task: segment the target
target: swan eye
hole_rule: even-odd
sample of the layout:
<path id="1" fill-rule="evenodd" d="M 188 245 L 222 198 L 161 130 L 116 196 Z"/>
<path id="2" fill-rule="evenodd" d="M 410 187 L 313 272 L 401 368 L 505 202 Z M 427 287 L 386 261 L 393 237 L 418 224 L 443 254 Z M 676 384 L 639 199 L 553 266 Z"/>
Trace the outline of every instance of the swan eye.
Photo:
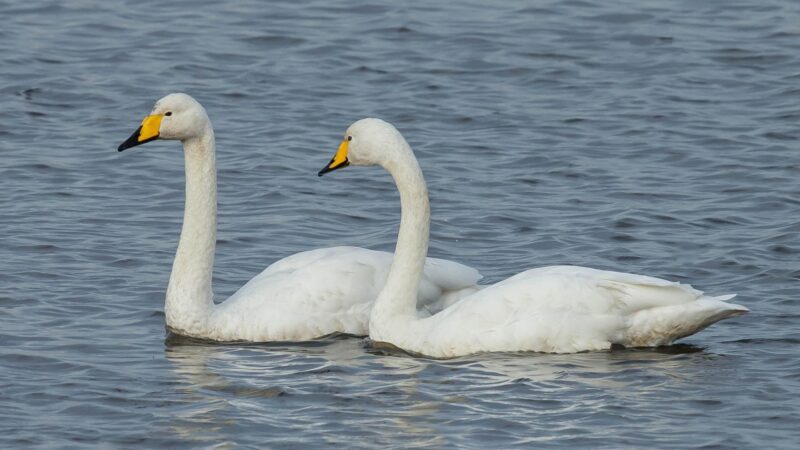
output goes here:
<path id="1" fill-rule="evenodd" d="M 166 111 L 165 116 L 171 116 L 172 114 L 172 112 L 170 111 L 168 112 L 167 113 Z"/>
<path id="2" fill-rule="evenodd" d="M 353 137 L 352 139 L 352 136 L 347 136 L 347 141 L 352 141 Z"/>

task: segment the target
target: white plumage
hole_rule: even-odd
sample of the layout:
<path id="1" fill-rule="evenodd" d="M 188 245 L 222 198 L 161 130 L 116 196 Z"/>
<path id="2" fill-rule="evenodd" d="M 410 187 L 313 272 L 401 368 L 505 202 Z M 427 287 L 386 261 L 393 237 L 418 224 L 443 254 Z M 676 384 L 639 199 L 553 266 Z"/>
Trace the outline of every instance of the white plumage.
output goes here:
<path id="1" fill-rule="evenodd" d="M 216 236 L 217 201 L 214 132 L 205 110 L 197 101 L 185 94 L 170 94 L 157 102 L 138 130 L 119 147 L 120 151 L 158 138 L 182 140 L 186 165 L 186 201 L 182 231 L 167 290 L 165 305 L 166 325 L 174 332 L 191 337 L 221 341 L 296 341 L 314 339 L 334 332 L 366 336 L 371 305 L 384 284 L 392 259 L 390 253 L 351 247 L 326 248 L 299 253 L 277 261 L 247 283 L 222 304 L 214 305 L 211 283 Z M 423 317 L 455 298 L 476 291 L 480 274 L 474 269 L 452 262 L 430 258 L 425 263 L 424 275 L 418 291 Z"/>
<path id="2" fill-rule="evenodd" d="M 367 336 L 369 316 L 372 304 L 383 286 L 392 261 L 392 253 L 353 247 L 333 247 L 313 250 L 292 255 L 274 263 L 243 286 L 228 299 L 215 308 L 209 319 L 208 336 L 213 339 L 231 340 L 215 336 L 228 336 L 231 330 L 236 330 L 237 339 L 252 341 L 299 341 L 336 332 Z M 423 317 L 442 309 L 440 301 L 459 297 L 478 290 L 475 285 L 481 277 L 476 270 L 454 262 L 428 257 L 418 294 L 420 309 L 417 313 Z"/>
<path id="3" fill-rule="evenodd" d="M 528 270 L 468 296 L 440 313 L 425 319 L 408 322 L 402 347 L 414 352 L 437 357 L 451 357 L 472 353 L 498 351 L 530 351 L 563 353 L 609 349 L 613 343 L 636 348 L 670 344 L 675 340 L 692 334 L 721 319 L 746 312 L 747 308 L 724 302 L 733 296 L 709 297 L 689 286 L 652 277 L 573 266 L 553 266 Z M 378 341 L 395 339 L 403 320 L 385 326 L 391 327 L 384 338 L 384 326 L 376 327 L 371 337 Z"/>
<path id="4" fill-rule="evenodd" d="M 381 165 L 392 175 L 400 193 L 402 217 L 394 261 L 385 286 L 372 309 L 369 328 L 370 338 L 378 343 L 387 343 L 412 353 L 440 358 L 495 351 L 530 351 L 564 353 L 608 349 L 614 344 L 639 347 L 664 345 L 697 332 L 717 321 L 747 312 L 747 307 L 725 302 L 733 295 L 710 297 L 687 285 L 651 277 L 572 266 L 556 266 L 531 269 L 457 300 L 437 314 L 423 319 L 413 312 L 416 286 L 421 279 L 429 238 L 429 202 L 424 178 L 411 149 L 400 134 L 392 125 L 377 119 L 364 119 L 351 125 L 335 157 L 322 173 L 349 165 Z"/>

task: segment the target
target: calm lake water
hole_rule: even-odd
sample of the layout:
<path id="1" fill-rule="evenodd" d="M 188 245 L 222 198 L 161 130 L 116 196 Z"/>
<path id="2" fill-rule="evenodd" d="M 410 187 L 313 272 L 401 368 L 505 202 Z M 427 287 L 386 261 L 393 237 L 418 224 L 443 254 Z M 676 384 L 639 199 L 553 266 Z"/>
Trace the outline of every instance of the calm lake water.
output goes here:
<path id="1" fill-rule="evenodd" d="M 800 99 L 800 3 L 790 0 L 752 2 L 666 1 L 420 2 L 416 4 L 310 1 L 258 2 L 42 1 L 0 2 L 0 357 L 0 448 L 43 448 L 795 448 L 800 439 Z M 490 284 L 529 267 L 567 263 L 659 276 L 686 282 L 714 294 L 733 293 L 752 313 L 716 325 L 669 348 L 560 355 L 496 354 L 440 361 L 376 352 L 359 338 L 337 337 L 306 344 L 216 345 L 166 337 L 162 302 L 183 215 L 183 155 L 177 142 L 154 143 L 120 154 L 115 151 L 159 97 L 175 90 L 190 93 L 205 105 L 217 130 L 220 208 L 215 291 L 221 301 L 271 262 L 298 251 L 343 244 L 392 250 L 399 218 L 398 196 L 389 176 L 379 169 L 349 169 L 319 180 L 315 173 L 329 160 L 348 124 L 365 116 L 378 116 L 396 124 L 414 147 L 429 183 L 433 213 L 431 254 L 476 266 Z"/>

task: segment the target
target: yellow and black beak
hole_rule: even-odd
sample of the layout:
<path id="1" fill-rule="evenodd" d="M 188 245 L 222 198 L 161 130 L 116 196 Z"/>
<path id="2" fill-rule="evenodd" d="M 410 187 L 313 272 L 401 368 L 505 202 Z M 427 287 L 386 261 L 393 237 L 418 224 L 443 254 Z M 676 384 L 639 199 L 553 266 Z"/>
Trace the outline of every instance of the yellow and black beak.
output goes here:
<path id="1" fill-rule="evenodd" d="M 120 152 L 129 148 L 137 146 L 153 140 L 158 139 L 161 122 L 163 118 L 162 114 L 146 116 L 140 126 L 126 141 L 119 145 L 118 150 Z"/>
<path id="2" fill-rule="evenodd" d="M 317 173 L 320 177 L 326 173 L 342 168 L 346 167 L 350 164 L 348 158 L 348 151 L 349 141 L 347 138 L 342 141 L 336 153 L 329 163 L 321 170 Z"/>

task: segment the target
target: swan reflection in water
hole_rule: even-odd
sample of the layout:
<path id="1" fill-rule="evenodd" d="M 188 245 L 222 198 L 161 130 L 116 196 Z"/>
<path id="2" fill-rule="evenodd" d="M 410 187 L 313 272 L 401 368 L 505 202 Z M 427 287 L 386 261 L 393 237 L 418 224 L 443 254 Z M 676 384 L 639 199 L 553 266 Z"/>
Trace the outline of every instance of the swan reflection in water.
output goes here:
<path id="1" fill-rule="evenodd" d="M 402 351 L 373 347 L 369 341 L 338 335 L 312 342 L 269 344 L 216 344 L 170 335 L 165 344 L 165 353 L 187 406 L 172 421 L 171 432 L 190 442 L 222 442 L 238 445 L 247 439 L 249 427 L 267 428 L 274 439 L 289 443 L 316 436 L 322 444 L 346 444 L 352 440 L 380 443 L 381 436 L 388 438 L 402 432 L 408 444 L 446 445 L 437 424 L 469 417 L 516 417 L 529 423 L 577 408 L 596 412 L 607 406 L 610 397 L 620 402 L 663 389 L 682 389 L 684 384 L 698 383 L 698 376 L 717 377 L 726 359 L 691 345 L 682 344 L 652 349 L 631 349 L 561 355 L 530 353 L 496 353 L 444 360 L 411 357 Z M 587 398 L 586 391 L 597 391 L 593 404 L 575 405 L 574 398 Z"/>

